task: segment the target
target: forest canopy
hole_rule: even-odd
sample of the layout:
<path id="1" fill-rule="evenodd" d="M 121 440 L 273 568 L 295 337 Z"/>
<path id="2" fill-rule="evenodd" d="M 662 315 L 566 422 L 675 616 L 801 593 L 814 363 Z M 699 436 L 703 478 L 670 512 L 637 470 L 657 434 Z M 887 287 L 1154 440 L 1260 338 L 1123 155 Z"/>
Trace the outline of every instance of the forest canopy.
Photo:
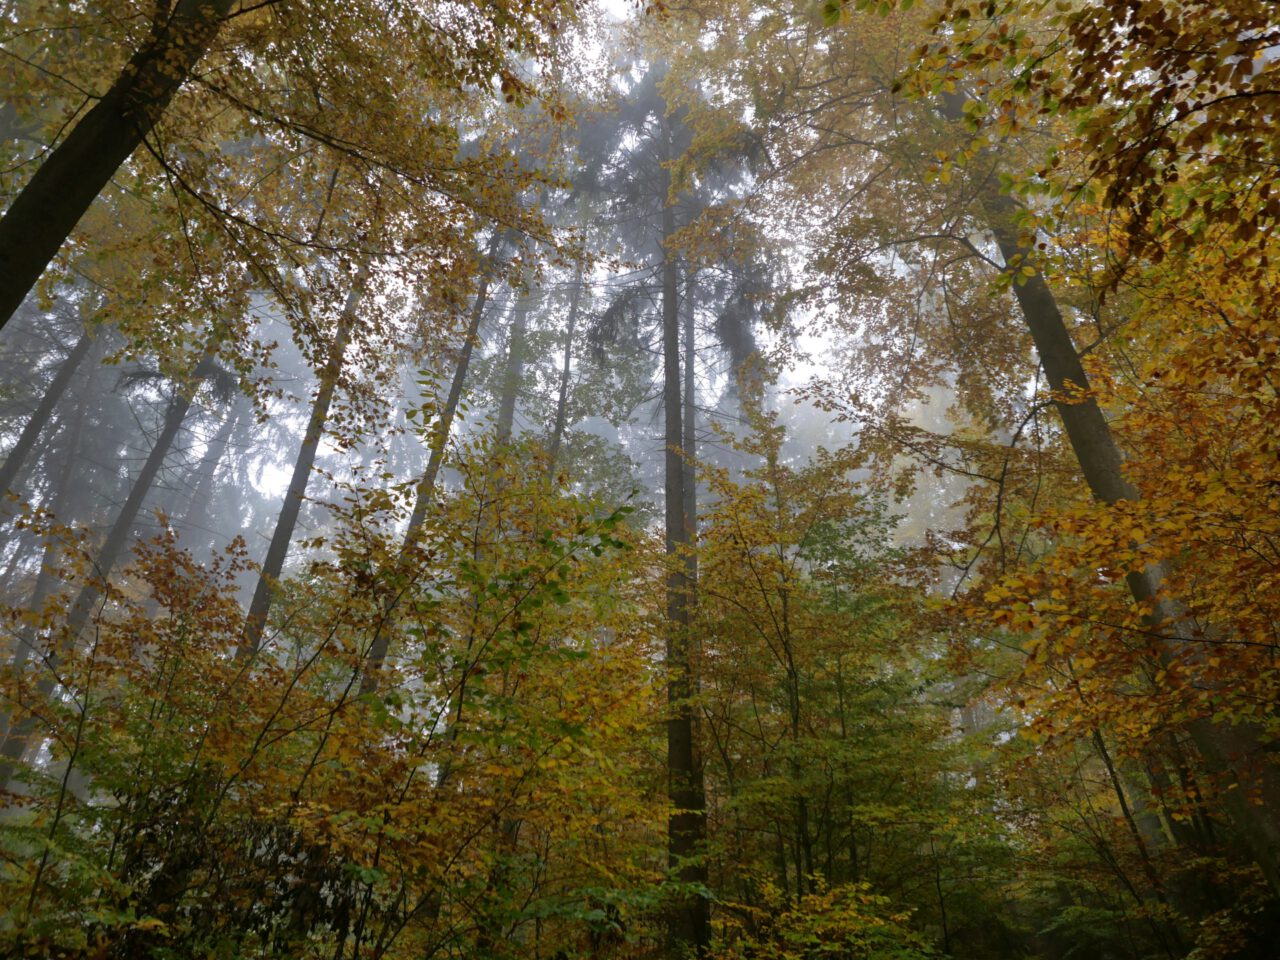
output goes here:
<path id="1" fill-rule="evenodd" d="M 1280 220 L 1280 16 L 1263 0 L 653 0 L 0 0 L 0 957 L 603 960 L 1271 960 L 1280 930 L 1280 275 L 1270 256 Z"/>

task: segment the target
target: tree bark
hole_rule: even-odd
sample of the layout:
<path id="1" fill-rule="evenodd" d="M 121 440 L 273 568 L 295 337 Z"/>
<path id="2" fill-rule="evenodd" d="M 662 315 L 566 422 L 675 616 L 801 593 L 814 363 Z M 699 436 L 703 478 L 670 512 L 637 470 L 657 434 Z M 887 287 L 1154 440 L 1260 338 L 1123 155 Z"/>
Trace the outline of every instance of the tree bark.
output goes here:
<path id="1" fill-rule="evenodd" d="M 319 372 L 317 391 L 292 474 L 260 572 L 247 615 L 241 644 L 236 653 L 237 660 L 255 655 L 261 644 L 270 610 L 297 522 L 343 366 L 346 351 L 369 276 L 367 263 L 356 276 L 339 319 L 323 368 Z"/>
<path id="2" fill-rule="evenodd" d="M 700 859 L 706 835 L 705 786 L 694 742 L 694 717 L 690 699 L 694 691 L 691 654 L 690 607 L 695 586 L 690 565 L 690 524 L 685 512 L 682 398 L 679 293 L 680 268 L 671 242 L 676 231 L 675 210 L 669 201 L 670 169 L 665 167 L 661 194 L 663 255 L 662 275 L 663 382 L 665 463 L 665 526 L 666 554 L 672 562 L 667 578 L 667 633 L 665 654 L 669 718 L 667 724 L 668 795 L 672 810 L 668 824 L 668 866 L 684 884 L 706 884 L 707 869 Z M 690 894 L 673 899 L 668 918 L 672 952 L 689 951 L 696 956 L 706 955 L 710 942 L 709 904 L 703 896 Z M 667 158 L 671 159 L 670 123 L 663 123 Z"/>
<path id="3" fill-rule="evenodd" d="M 1091 732 L 1093 745 L 1107 772 L 1110 783 L 1137 853 L 1149 888 L 1148 899 L 1153 899 L 1162 907 L 1167 909 L 1169 903 L 1164 883 L 1155 867 L 1146 842 L 1100 729 L 1094 725 Z M 1175 948 L 1180 956 L 1186 953 L 1186 947 L 1178 927 L 1161 911 L 1148 918 L 1156 938 L 1164 947 L 1167 954 L 1172 958 Z M 1165 919 L 1157 920 L 1158 916 Z"/>
<path id="4" fill-rule="evenodd" d="M 698 530 L 698 513 L 697 480 L 695 465 L 696 455 L 696 329 L 696 280 L 691 272 L 686 278 L 684 301 L 681 305 L 684 314 L 683 329 L 684 342 L 682 443 L 683 461 L 683 501 L 684 516 L 690 543 L 696 546 Z M 696 583 L 697 576 L 697 551 L 691 551 L 689 563 L 691 576 Z"/>
<path id="5" fill-rule="evenodd" d="M 1089 393 L 1090 385 L 1054 295 L 1038 269 L 1032 276 L 1018 277 L 1012 287 L 1051 389 L 1061 397 L 1055 403 L 1069 441 L 1091 493 L 1097 501 L 1110 505 L 1140 497 L 1122 473 L 1123 457 L 1109 425 L 1095 399 Z M 1189 722 L 1187 729 L 1209 771 L 1224 782 L 1221 791 L 1223 805 L 1273 892 L 1280 894 L 1280 772 L 1261 743 L 1256 728 L 1248 725 L 1231 726 L 1203 718 Z M 1196 642 L 1175 599 L 1160 596 L 1165 574 L 1160 564 L 1126 576 L 1130 593 L 1137 602 L 1153 604 L 1153 625 L 1167 625 L 1173 635 L 1164 641 L 1164 658 L 1174 658 L 1187 644 Z M 978 202 L 1008 269 L 1034 261 L 1034 250 L 1022 242 L 1015 221 L 1020 208 L 1015 199 L 992 188 L 983 189 Z M 954 122 L 963 118 L 963 95 L 951 94 L 943 97 L 943 116 Z M 1256 805 L 1248 796 L 1255 791 L 1264 802 Z"/>
<path id="6" fill-rule="evenodd" d="M 1221 794 L 1224 806 L 1273 891 L 1280 894 L 1280 824 L 1275 817 L 1280 808 L 1280 772 L 1269 758 L 1253 726 L 1229 726 L 1205 717 L 1190 722 L 1187 730 L 1211 773 L 1225 781 Z M 1108 505 L 1139 498 L 1136 490 L 1123 475 L 1121 452 L 1095 398 L 1086 394 L 1083 400 L 1055 402 L 1069 441 L 1094 499 Z M 1038 271 L 1013 289 L 1050 385 L 1055 392 L 1087 390 L 1091 387 L 1055 300 L 1043 276 Z M 1165 574 L 1160 564 L 1126 576 L 1129 589 L 1136 602 L 1153 604 L 1153 624 L 1167 625 L 1173 634 L 1165 642 L 1164 657 L 1174 658 L 1185 645 L 1195 641 L 1175 600 L 1160 596 Z M 1012 217 L 1018 211 L 1014 199 L 1001 194 L 987 193 L 982 203 L 1005 263 L 1024 263 L 1033 251 L 1019 243 Z M 1247 795 L 1256 790 L 1264 802 L 1256 805 Z"/>
<path id="7" fill-rule="evenodd" d="M 87 405 L 83 400 L 73 410 L 67 438 L 66 455 L 49 505 L 55 521 L 65 525 L 71 518 L 67 516 L 75 464 L 79 455 Z M 31 596 L 27 606 L 33 616 L 39 617 L 56 584 L 56 565 L 62 552 L 62 544 L 57 536 L 49 536 L 45 542 L 42 559 Z M 11 669 L 16 678 L 24 674 L 36 641 L 36 630 L 33 624 L 26 624 L 18 631 L 11 657 Z M 8 739 L 12 717 L 8 713 L 0 714 L 0 746 Z M 92 396 L 96 384 L 98 368 L 90 371 L 84 390 L 85 398 Z"/>
<path id="8" fill-rule="evenodd" d="M 156 17 L 148 40 L 132 57 L 107 93 L 81 118 L 67 137 L 50 153 L 0 220 L 0 327 L 7 323 L 99 193 L 143 140 L 212 43 L 235 0 L 180 0 L 166 18 Z"/>

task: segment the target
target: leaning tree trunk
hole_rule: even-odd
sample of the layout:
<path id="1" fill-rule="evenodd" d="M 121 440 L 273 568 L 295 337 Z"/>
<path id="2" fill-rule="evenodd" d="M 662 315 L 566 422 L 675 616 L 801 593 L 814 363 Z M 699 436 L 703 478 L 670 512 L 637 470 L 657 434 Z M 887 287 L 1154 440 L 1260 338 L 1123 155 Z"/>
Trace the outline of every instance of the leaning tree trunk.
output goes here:
<path id="1" fill-rule="evenodd" d="M 416 488 L 414 508 L 405 532 L 397 563 L 403 563 L 417 540 L 433 496 L 444 453 L 464 388 L 470 362 L 488 301 L 488 290 L 501 237 L 495 233 L 477 290 L 467 328 L 444 407 L 431 432 L 428 464 Z M 378 672 L 385 659 L 389 644 L 390 622 L 397 602 L 394 597 L 387 602 L 368 651 L 360 688 L 362 696 L 376 691 Z"/>
<path id="2" fill-rule="evenodd" d="M 358 274 L 349 293 L 323 367 L 320 372 L 317 392 L 291 477 L 248 611 L 237 658 L 244 659 L 254 655 L 260 648 L 270 610 L 297 522 L 343 366 L 346 351 L 357 316 L 357 310 L 370 276 L 367 264 Z"/>
<path id="3" fill-rule="evenodd" d="M 1107 505 L 1140 498 L 1123 473 L 1123 457 L 1106 418 L 1090 392 L 1089 382 L 1056 300 L 1043 275 L 1038 271 L 1013 283 L 1013 290 L 1051 389 L 1061 398 L 1072 393 L 1072 400 L 1058 399 L 1055 403 L 1070 444 L 1093 498 Z M 1280 892 L 1280 772 L 1263 745 L 1255 726 L 1223 724 L 1206 717 L 1189 722 L 1188 731 L 1211 774 L 1229 781 L 1221 792 L 1225 809 L 1274 893 Z M 1162 658 L 1170 660 L 1196 641 L 1176 600 L 1160 594 L 1166 573 L 1161 565 L 1156 564 L 1126 577 L 1131 596 L 1139 603 L 1153 605 L 1153 623 L 1168 625 L 1173 635 L 1164 640 Z M 1013 198 L 990 187 L 979 196 L 981 208 L 1008 270 L 1033 262 L 1035 251 L 1022 241 L 1015 221 L 1021 208 Z M 963 118 L 963 95 L 945 95 L 943 115 L 954 122 Z M 1248 796 L 1256 791 L 1265 802 L 1256 805 Z"/>
<path id="4" fill-rule="evenodd" d="M 28 457 L 83 360 L 89 354 L 94 338 L 86 331 L 63 361 L 36 409 L 32 413 L 21 434 L 0 468 L 0 497 L 11 491 Z"/>
<path id="5" fill-rule="evenodd" d="M 489 282 L 495 268 L 494 261 L 504 237 L 495 233 L 490 245 L 467 330 L 443 410 L 432 431 L 429 462 L 416 490 L 416 502 L 396 561 L 398 565 L 407 562 L 416 544 L 432 498 L 448 439 L 465 384 L 469 365 L 487 303 Z M 393 594 L 385 604 L 366 658 L 360 689 L 362 697 L 376 693 L 381 668 L 388 650 L 392 623 L 399 597 Z M 452 743 L 456 737 L 463 717 L 468 669 L 464 668 L 458 685 L 445 707 L 446 722 L 445 743 Z M 429 891 L 414 908 L 415 915 L 432 921 L 438 918 L 444 902 L 442 892 L 438 887 Z M 447 758 L 437 766 L 435 781 L 436 790 L 443 790 L 449 783 L 454 767 Z M 355 935 L 357 953 L 367 913 L 373 897 L 373 887 L 371 883 L 366 891 Z M 474 623 L 467 642 L 468 653 L 474 638 Z M 508 439 L 513 416 L 508 421 L 507 435 Z"/>
<path id="6" fill-rule="evenodd" d="M 662 280 L 663 380 L 665 467 L 665 549 L 671 564 L 666 581 L 667 631 L 665 657 L 669 717 L 667 723 L 668 794 L 672 809 L 668 824 L 668 865 L 683 883 L 705 885 L 708 871 L 700 859 L 706 831 L 704 776 L 695 750 L 693 709 L 690 702 L 693 691 L 690 608 L 695 587 L 691 569 L 690 526 L 685 510 L 682 404 L 678 260 L 672 243 L 676 230 L 675 209 L 668 201 L 671 173 L 664 166 L 662 222 L 663 251 Z M 675 898 L 667 914 L 672 952 L 690 951 L 696 956 L 705 955 L 710 943 L 709 904 L 704 897 L 694 894 Z M 664 124 L 668 153 L 670 149 L 670 128 Z"/>
<path id="7" fill-rule="evenodd" d="M 1123 459 L 1109 425 L 1089 391 L 1089 383 L 1056 302 L 1042 275 L 1038 272 L 1013 288 L 1052 390 L 1060 394 L 1073 386 L 1085 392 L 1085 400 L 1057 401 L 1056 405 L 1069 440 L 1094 499 L 1108 505 L 1138 498 L 1138 493 L 1122 474 Z M 1273 891 L 1280 892 L 1280 775 L 1253 726 L 1222 724 L 1206 717 L 1191 721 L 1187 730 L 1210 771 L 1230 781 L 1221 792 L 1223 804 Z M 1172 659 L 1195 638 L 1175 600 L 1160 595 L 1165 573 L 1160 564 L 1127 575 L 1128 587 L 1136 602 L 1153 604 L 1153 621 L 1170 626 L 1173 635 L 1164 641 L 1163 658 Z M 1033 251 L 1019 243 L 1011 218 L 1016 210 L 1016 202 L 1004 195 L 988 195 L 983 204 L 1006 263 L 1025 262 Z M 1259 791 L 1265 802 L 1259 806 L 1248 798 L 1253 789 Z"/>
<path id="8" fill-rule="evenodd" d="M 191 536 L 191 532 L 203 528 L 211 519 L 213 489 L 217 471 L 231 443 L 231 437 L 246 415 L 245 410 L 232 411 L 210 440 L 204 455 L 194 471 L 195 483 L 186 511 L 176 525 L 179 531 Z"/>
<path id="9" fill-rule="evenodd" d="M 9 320 L 99 193 L 144 139 L 212 43 L 234 4 L 234 0 L 180 0 L 167 15 L 157 14 L 148 39 L 123 68 L 116 81 L 41 164 L 0 221 L 0 328 Z"/>
<path id="10" fill-rule="evenodd" d="M 126 550 L 142 507 L 185 420 L 193 401 L 195 390 L 212 365 L 213 348 L 209 348 L 189 378 L 180 387 L 169 404 L 162 427 L 142 468 L 132 484 L 130 492 L 96 556 L 88 580 L 81 589 L 70 609 L 65 625 L 45 660 L 46 669 L 37 684 L 38 701 L 43 702 L 50 697 L 54 689 L 62 653 L 76 643 L 100 600 L 115 566 Z M 36 715 L 28 714 L 12 725 L 0 749 L 4 762 L 0 774 L 0 791 L 8 785 L 37 725 Z"/>
<path id="11" fill-rule="evenodd" d="M 87 406 L 83 400 L 75 406 L 67 433 L 66 453 L 56 481 L 56 486 L 50 501 L 50 510 L 56 522 L 65 525 L 73 518 L 68 516 L 76 461 L 79 457 Z M 41 562 L 27 607 L 33 618 L 39 618 L 57 583 L 56 567 L 62 552 L 61 538 L 50 534 L 46 539 Z M 37 630 L 34 622 L 23 625 L 17 632 L 11 658 L 11 669 L 15 679 L 24 676 L 36 640 Z M 5 713 L 0 715 L 0 746 L 6 742 L 10 733 L 11 716 Z M 93 396 L 98 369 L 94 368 L 90 373 L 84 388 L 84 398 Z"/>

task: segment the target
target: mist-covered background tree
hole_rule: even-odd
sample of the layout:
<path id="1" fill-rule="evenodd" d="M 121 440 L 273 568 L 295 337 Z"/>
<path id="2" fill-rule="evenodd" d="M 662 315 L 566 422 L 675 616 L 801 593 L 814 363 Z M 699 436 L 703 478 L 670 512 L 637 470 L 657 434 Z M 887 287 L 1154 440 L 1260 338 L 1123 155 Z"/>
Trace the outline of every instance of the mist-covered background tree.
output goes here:
<path id="1" fill-rule="evenodd" d="M 629 9 L 551 2 L 432 4 L 134 0 L 122 3 L 0 4 L 0 263 L 0 594 L 4 599 L 0 728 L 0 953 L 66 957 L 954 958 L 1268 958 L 1276 941 L 1280 790 L 1275 752 L 1273 178 L 1266 138 L 1277 28 L 1257 4 L 747 4 L 723 0 Z"/>

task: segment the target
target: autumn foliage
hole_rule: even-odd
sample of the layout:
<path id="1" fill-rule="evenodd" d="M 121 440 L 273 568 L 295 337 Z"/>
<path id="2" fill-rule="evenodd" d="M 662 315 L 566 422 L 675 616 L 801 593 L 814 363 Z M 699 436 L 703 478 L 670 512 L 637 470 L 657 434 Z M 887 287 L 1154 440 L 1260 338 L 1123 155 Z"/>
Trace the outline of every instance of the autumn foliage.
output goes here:
<path id="1" fill-rule="evenodd" d="M 624 12 L 556 0 L 394 3 L 378 0 L 0 3 L 0 450 L 0 957 L 116 958 L 982 960 L 1265 960 L 1280 936 L 1280 397 L 1275 114 L 1280 43 L 1274 10 L 1249 0 L 662 2 Z"/>

